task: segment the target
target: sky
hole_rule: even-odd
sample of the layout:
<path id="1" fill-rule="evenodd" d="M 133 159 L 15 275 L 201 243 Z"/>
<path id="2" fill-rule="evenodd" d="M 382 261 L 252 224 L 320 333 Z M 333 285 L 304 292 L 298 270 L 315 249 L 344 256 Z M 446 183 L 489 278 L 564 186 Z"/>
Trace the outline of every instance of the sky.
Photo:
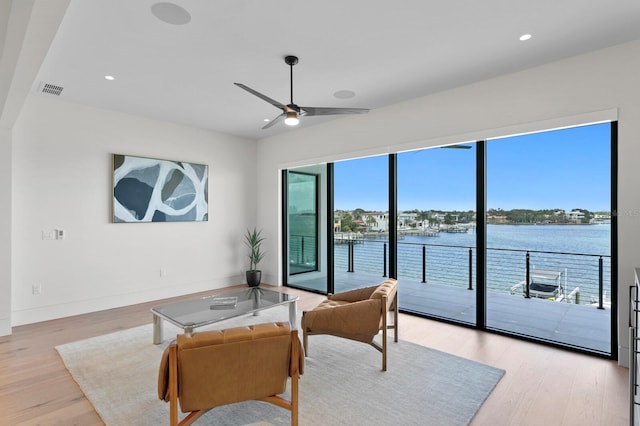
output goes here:
<path id="1" fill-rule="evenodd" d="M 610 123 L 604 123 L 490 140 L 486 141 L 487 205 L 488 209 L 563 209 L 567 211 L 578 208 L 594 211 L 610 211 Z M 476 148 L 474 143 L 466 143 L 471 149 L 434 148 L 401 153 L 397 157 L 398 181 L 398 210 L 475 210 L 475 198 Z M 388 157 L 384 155 L 334 163 L 334 178 L 335 208 L 345 210 L 360 208 L 373 211 L 388 211 Z"/>

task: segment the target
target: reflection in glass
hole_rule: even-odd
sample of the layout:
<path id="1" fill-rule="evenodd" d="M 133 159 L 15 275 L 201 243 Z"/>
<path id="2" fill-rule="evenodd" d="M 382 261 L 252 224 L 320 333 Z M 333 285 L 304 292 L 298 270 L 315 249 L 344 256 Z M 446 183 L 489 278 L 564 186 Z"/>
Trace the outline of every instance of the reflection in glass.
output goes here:
<path id="1" fill-rule="evenodd" d="M 318 222 L 318 211 L 317 207 L 318 193 L 317 175 L 290 171 L 288 176 L 289 192 L 288 200 L 289 258 L 289 274 L 293 275 L 317 270 Z"/>

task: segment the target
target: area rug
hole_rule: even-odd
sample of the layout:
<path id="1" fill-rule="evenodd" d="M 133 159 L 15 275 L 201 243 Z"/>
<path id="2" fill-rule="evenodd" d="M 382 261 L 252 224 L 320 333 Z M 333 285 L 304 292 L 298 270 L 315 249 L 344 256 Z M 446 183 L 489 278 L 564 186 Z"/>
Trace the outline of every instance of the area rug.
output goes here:
<path id="1" fill-rule="evenodd" d="M 467 425 L 504 374 L 503 370 L 404 341 L 388 344 L 388 372 L 381 372 L 381 354 L 369 345 L 330 336 L 309 336 L 309 351 L 299 389 L 299 412 L 301 425 L 387 425 L 391 424 L 414 425 Z M 169 405 L 157 398 L 157 375 L 161 355 L 168 341 L 161 345 L 152 345 L 152 328 L 151 324 L 55 347 L 67 368 L 107 426 L 139 426 L 169 424 Z M 290 412 L 263 402 L 250 401 L 212 409 L 196 425 L 290 425 Z M 287 319 L 286 310 L 271 309 L 262 315 L 239 318 L 223 323 L 225 327 Z M 166 323 L 165 336 L 175 335 L 179 331 Z"/>

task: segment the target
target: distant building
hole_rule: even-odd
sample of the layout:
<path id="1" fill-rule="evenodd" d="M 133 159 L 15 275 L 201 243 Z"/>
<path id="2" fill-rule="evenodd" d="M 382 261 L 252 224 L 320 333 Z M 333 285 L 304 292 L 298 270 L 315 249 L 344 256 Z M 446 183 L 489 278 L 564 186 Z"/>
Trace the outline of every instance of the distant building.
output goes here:
<path id="1" fill-rule="evenodd" d="M 459 215 L 455 213 L 451 213 L 447 212 L 443 213 L 437 212 L 433 212 L 432 211 L 431 216 L 436 219 L 441 223 L 444 223 L 447 217 L 447 216 L 451 219 L 453 223 L 457 223 L 459 220 Z"/>
<path id="2" fill-rule="evenodd" d="M 369 231 L 376 232 L 387 232 L 389 229 L 388 221 L 389 223 L 389 217 L 388 213 L 376 212 L 367 212 L 361 214 L 362 220 L 365 225 Z"/>
<path id="3" fill-rule="evenodd" d="M 607 214 L 600 213 L 596 213 L 593 215 L 593 219 L 596 220 L 610 220 L 611 218 L 611 214 L 605 213 Z"/>
<path id="4" fill-rule="evenodd" d="M 430 222 L 428 219 L 424 219 L 426 220 L 416 222 L 416 227 L 418 228 L 425 229 L 429 228 Z"/>
<path id="5" fill-rule="evenodd" d="M 490 223 L 496 224 L 507 223 L 507 216 L 505 215 L 488 215 L 487 218 L 487 222 Z"/>
<path id="6" fill-rule="evenodd" d="M 417 215 L 418 217 L 417 213 L 411 212 L 402 212 L 398 214 L 397 222 L 398 220 L 398 228 L 404 229 L 403 228 L 415 227 L 416 223 Z"/>
<path id="7" fill-rule="evenodd" d="M 572 210 L 571 212 L 567 213 L 567 219 L 571 222 L 577 223 L 581 223 L 585 217 L 585 215 L 582 211 L 576 210 Z"/>
<path id="8" fill-rule="evenodd" d="M 611 214 L 605 213 L 595 213 L 592 218 L 591 217 L 590 223 L 602 224 L 611 223 Z"/>

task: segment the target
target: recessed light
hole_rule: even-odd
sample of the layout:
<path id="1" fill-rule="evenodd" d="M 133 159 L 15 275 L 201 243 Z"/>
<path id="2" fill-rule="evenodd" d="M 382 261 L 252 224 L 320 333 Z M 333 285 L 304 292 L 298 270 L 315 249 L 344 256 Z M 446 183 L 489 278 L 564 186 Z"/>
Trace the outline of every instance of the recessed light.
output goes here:
<path id="1" fill-rule="evenodd" d="M 264 118 L 263 121 L 265 122 L 267 122 L 272 121 L 268 118 Z"/>
<path id="2" fill-rule="evenodd" d="M 175 4 L 167 2 L 160 2 L 152 5 L 151 10 L 153 15 L 163 22 L 174 25 L 183 25 L 189 23 L 191 19 L 190 13 L 185 9 Z"/>
<path id="3" fill-rule="evenodd" d="M 340 99 L 349 99 L 355 97 L 355 92 L 354 92 L 350 90 L 341 90 L 334 93 L 334 97 Z"/>
<path id="4" fill-rule="evenodd" d="M 111 81 L 115 80 L 115 77 L 111 75 L 105 75 L 104 79 L 105 78 L 107 80 Z"/>
<path id="5" fill-rule="evenodd" d="M 526 41 L 530 39 L 531 39 L 532 35 L 530 34 L 525 34 L 521 35 L 519 39 L 521 40 L 519 41 Z"/>

